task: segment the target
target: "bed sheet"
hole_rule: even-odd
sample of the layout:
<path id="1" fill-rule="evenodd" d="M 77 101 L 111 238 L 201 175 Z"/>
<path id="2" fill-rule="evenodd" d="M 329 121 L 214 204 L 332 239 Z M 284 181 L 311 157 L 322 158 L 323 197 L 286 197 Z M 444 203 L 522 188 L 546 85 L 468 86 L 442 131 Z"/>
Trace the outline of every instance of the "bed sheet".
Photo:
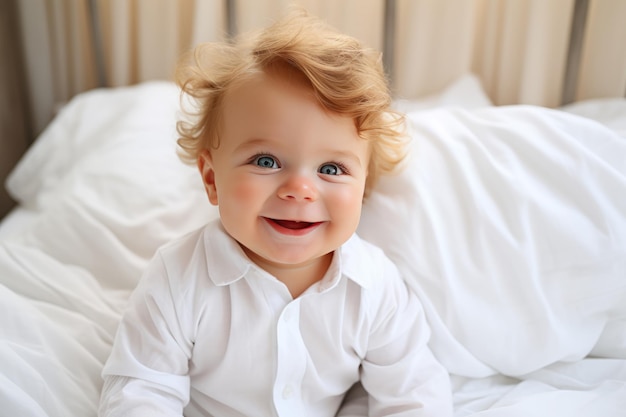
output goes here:
<path id="1" fill-rule="evenodd" d="M 504 417 L 519 416 L 623 416 L 626 408 L 626 198 L 626 142 L 614 125 L 567 112 L 527 106 L 492 107 L 472 77 L 465 77 L 439 96 L 420 103 L 396 102 L 408 111 L 408 125 L 412 140 L 406 168 L 397 176 L 383 179 L 366 203 L 358 233 L 382 247 L 400 268 L 410 287 L 422 297 L 433 331 L 431 347 L 453 375 L 456 416 Z M 108 354 L 125 301 L 156 247 L 217 217 L 217 211 L 208 204 L 195 168 L 182 164 L 175 155 L 175 122 L 178 110 L 178 90 L 171 83 L 155 82 L 125 88 L 89 91 L 70 101 L 12 172 L 6 187 L 20 205 L 0 227 L 0 356 L 0 408 L 5 415 L 36 416 L 95 416 L 101 381 L 99 372 Z"/>

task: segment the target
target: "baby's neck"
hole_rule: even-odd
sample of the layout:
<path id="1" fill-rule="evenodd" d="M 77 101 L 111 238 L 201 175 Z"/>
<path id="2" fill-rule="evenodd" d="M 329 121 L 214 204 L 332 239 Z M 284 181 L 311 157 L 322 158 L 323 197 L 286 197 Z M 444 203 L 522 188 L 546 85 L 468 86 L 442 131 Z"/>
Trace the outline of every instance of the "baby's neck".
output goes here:
<path id="1" fill-rule="evenodd" d="M 283 271 L 281 271 L 281 276 L 274 274 L 274 276 L 286 285 L 293 298 L 296 299 L 310 287 L 314 284 L 322 280 L 328 270 L 333 255 L 331 253 L 321 258 L 316 262 L 310 265 L 303 266 L 299 268 Z"/>
<path id="2" fill-rule="evenodd" d="M 280 281 L 286 285 L 293 299 L 297 298 L 311 286 L 322 279 L 325 275 L 332 261 L 333 256 L 332 252 L 305 264 L 297 265 L 288 265 L 271 263 L 244 249 L 252 261 L 260 267 L 275 277 Z"/>

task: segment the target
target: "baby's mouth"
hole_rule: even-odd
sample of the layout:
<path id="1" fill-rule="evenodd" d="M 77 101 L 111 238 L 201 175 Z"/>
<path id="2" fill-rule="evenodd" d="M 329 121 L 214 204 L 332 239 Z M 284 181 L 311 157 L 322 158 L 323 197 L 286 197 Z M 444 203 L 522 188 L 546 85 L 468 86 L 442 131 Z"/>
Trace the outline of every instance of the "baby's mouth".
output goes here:
<path id="1" fill-rule="evenodd" d="M 272 222 L 273 222 L 282 227 L 287 229 L 294 230 L 301 230 L 306 229 L 315 225 L 319 223 L 306 222 L 304 221 L 281 220 L 279 219 L 267 219 Z"/>
<path id="2" fill-rule="evenodd" d="M 307 234 L 315 229 L 324 222 L 312 222 L 304 221 L 288 220 L 268 218 L 266 216 L 265 220 L 277 231 L 282 234 L 290 235 L 299 236 Z"/>

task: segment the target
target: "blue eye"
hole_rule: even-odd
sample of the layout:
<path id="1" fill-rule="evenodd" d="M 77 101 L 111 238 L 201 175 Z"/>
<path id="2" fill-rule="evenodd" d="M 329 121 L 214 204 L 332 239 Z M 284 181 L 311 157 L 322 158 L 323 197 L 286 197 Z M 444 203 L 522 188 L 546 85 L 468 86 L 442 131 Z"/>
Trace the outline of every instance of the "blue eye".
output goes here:
<path id="1" fill-rule="evenodd" d="M 259 156 L 254 159 L 253 162 L 256 165 L 263 168 L 271 168 L 275 169 L 280 167 L 279 166 L 275 159 L 271 156 L 263 155 L 264 156 Z"/>
<path id="2" fill-rule="evenodd" d="M 325 164 L 320 167 L 319 171 L 321 174 L 328 175 L 339 175 L 345 172 L 343 170 L 339 165 L 332 163 L 333 164 L 328 163 L 330 164 Z"/>

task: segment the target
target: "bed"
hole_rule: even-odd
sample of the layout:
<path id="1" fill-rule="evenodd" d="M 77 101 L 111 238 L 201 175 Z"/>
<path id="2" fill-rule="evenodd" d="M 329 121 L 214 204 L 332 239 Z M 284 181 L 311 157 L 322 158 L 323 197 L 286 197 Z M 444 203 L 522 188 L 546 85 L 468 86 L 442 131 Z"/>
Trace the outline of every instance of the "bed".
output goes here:
<path id="1" fill-rule="evenodd" d="M 477 76 L 467 72 L 437 92 L 415 99 L 397 99 L 393 106 L 406 113 L 411 148 L 405 168 L 396 176 L 384 177 L 366 201 L 358 234 L 381 247 L 397 264 L 411 289 L 421 297 L 432 329 L 431 348 L 452 376 L 456 417 L 626 416 L 626 98 L 587 99 L 552 108 L 529 105 L 494 105 Z M 179 91 L 171 81 L 153 81 L 115 88 L 96 88 L 77 95 L 64 105 L 11 172 L 4 187 L 18 204 L 0 223 L 0 410 L 2 415 L 44 417 L 95 416 L 102 382 L 99 374 L 109 352 L 126 300 L 158 246 L 197 228 L 218 215 L 208 202 L 195 168 L 182 163 L 176 155 L 175 122 L 179 112 Z"/>

